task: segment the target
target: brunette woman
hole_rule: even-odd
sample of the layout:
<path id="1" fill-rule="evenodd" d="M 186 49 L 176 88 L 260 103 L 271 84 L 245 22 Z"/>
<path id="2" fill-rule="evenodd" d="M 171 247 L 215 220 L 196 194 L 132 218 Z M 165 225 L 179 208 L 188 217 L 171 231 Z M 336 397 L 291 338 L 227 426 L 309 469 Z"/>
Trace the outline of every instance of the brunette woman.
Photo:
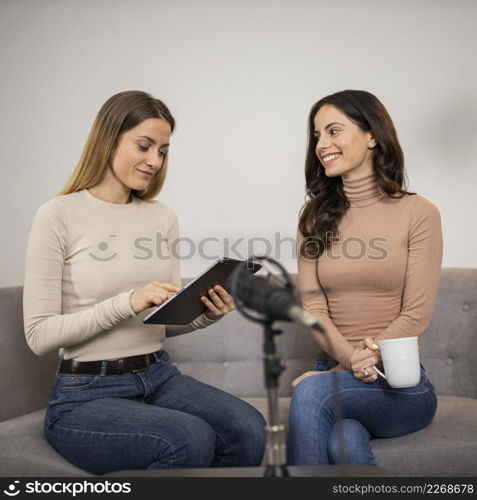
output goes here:
<path id="1" fill-rule="evenodd" d="M 436 409 L 436 398 L 433 387 L 423 367 L 419 384 L 413 388 L 393 389 L 373 368 L 381 364 L 378 340 L 421 335 L 428 329 L 439 282 L 442 253 L 442 237 L 439 210 L 424 198 L 408 191 L 405 186 L 403 155 L 392 120 L 381 102 L 373 95 L 364 91 L 346 90 L 323 98 L 312 107 L 309 117 L 309 138 L 306 168 L 307 201 L 301 213 L 298 232 L 299 256 L 298 261 L 299 283 L 305 308 L 316 316 L 327 333 L 312 332 L 322 350 L 315 367 L 293 381 L 294 389 L 290 410 L 288 451 L 290 464 L 320 464 L 353 463 L 376 464 L 369 442 L 371 437 L 393 437 L 417 431 L 432 422 Z"/>

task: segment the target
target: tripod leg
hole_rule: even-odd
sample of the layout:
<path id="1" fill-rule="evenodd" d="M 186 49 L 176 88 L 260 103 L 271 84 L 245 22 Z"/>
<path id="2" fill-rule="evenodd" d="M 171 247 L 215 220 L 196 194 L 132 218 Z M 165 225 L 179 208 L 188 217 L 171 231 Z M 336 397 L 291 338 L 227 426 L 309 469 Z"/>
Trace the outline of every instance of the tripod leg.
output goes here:
<path id="1" fill-rule="evenodd" d="M 278 466 L 267 466 L 264 476 L 265 477 L 289 477 L 289 474 L 287 469 L 285 465 L 282 465 Z"/>
<path id="2" fill-rule="evenodd" d="M 286 465 L 286 449 L 285 426 L 279 423 L 278 406 L 278 379 L 280 374 L 284 368 L 276 354 L 276 350 L 273 336 L 281 332 L 277 330 L 274 330 L 268 325 L 265 330 L 264 355 L 265 384 L 267 389 L 269 416 L 269 422 L 265 429 L 266 431 L 266 464 L 265 477 L 288 477 L 289 475 Z"/>
<path id="3" fill-rule="evenodd" d="M 285 466 L 286 462 L 286 454 L 285 431 L 284 425 L 266 425 L 266 462 L 268 467 L 278 467 Z"/>

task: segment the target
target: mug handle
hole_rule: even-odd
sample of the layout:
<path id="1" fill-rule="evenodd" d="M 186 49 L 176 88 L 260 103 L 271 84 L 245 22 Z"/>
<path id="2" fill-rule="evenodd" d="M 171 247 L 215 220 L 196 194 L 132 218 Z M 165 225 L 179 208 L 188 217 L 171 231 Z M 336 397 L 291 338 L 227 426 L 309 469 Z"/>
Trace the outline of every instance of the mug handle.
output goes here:
<path id="1" fill-rule="evenodd" d="M 373 367 L 378 374 L 385 379 L 387 379 L 386 375 L 383 373 L 377 368 L 376 367 L 375 365 L 374 367 Z"/>

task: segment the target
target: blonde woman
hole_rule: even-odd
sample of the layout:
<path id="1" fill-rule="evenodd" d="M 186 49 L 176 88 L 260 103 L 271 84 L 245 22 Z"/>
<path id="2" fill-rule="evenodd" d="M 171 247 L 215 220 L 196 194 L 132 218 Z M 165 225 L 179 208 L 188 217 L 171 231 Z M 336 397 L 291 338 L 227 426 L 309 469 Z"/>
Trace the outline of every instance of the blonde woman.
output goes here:
<path id="1" fill-rule="evenodd" d="M 233 466 L 251 466 L 260 464 L 264 446 L 264 419 L 254 408 L 237 398 L 182 374 L 169 362 L 169 356 L 162 348 L 164 337 L 191 332 L 214 323 L 234 308 L 233 300 L 225 289 L 218 287 L 203 298 L 207 311 L 186 326 L 155 326 L 142 323 L 147 310 L 163 302 L 180 288 L 180 268 L 175 245 L 179 237 L 177 217 L 171 208 L 156 200 L 166 178 L 170 137 L 176 123 L 164 103 L 142 91 L 127 91 L 112 96 L 101 108 L 93 126 L 78 165 L 63 191 L 40 207 L 32 225 L 27 252 L 24 292 L 24 321 L 27 343 L 38 356 L 59 348 L 60 359 L 44 424 L 45 436 L 54 448 L 73 464 L 92 473 L 101 474 L 117 470 Z M 154 253 L 146 244 L 160 242 Z"/>

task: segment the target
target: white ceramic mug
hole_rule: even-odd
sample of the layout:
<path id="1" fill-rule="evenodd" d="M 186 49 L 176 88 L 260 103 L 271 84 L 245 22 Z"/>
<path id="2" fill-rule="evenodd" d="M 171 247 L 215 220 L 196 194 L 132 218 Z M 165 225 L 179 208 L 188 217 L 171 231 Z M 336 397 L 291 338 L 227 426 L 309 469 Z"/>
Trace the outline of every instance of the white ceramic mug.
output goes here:
<path id="1" fill-rule="evenodd" d="M 386 379 L 391 387 L 398 388 L 412 387 L 418 384 L 420 380 L 420 366 L 418 344 L 418 336 L 393 339 L 379 341 L 379 343 L 385 374 L 375 367 L 377 373 Z"/>

